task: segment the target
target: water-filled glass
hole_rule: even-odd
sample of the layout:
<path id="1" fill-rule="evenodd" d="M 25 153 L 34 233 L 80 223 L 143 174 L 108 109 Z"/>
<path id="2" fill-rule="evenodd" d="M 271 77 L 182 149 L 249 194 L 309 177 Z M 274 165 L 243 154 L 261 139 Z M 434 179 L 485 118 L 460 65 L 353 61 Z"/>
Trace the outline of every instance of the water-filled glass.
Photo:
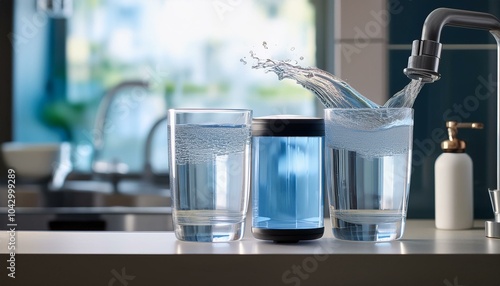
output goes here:
<path id="1" fill-rule="evenodd" d="M 399 239 L 403 235 L 406 218 L 410 183 L 413 124 L 413 108 L 339 109 L 325 109 L 325 166 L 326 186 L 329 199 L 329 206 L 334 238 L 358 241 L 387 241 Z"/>
<path id="2" fill-rule="evenodd" d="M 170 176 L 173 201 L 173 215 L 175 234 L 178 239 L 188 241 L 214 242 L 238 240 L 243 237 L 245 218 L 248 204 L 250 183 L 250 147 L 252 110 L 234 109 L 170 109 L 168 122 L 169 144 Z"/>
<path id="3" fill-rule="evenodd" d="M 323 200 L 323 154 L 324 120 L 320 118 L 315 118 L 291 116 L 270 116 L 253 119 L 252 127 L 252 233 L 256 238 L 278 242 L 294 242 L 320 238 L 324 233 Z"/>

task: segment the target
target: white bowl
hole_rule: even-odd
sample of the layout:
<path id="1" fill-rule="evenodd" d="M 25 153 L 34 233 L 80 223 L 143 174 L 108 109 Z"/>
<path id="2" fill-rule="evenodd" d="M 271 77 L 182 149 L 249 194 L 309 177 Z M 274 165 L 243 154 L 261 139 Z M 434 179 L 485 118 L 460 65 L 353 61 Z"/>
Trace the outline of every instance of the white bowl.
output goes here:
<path id="1" fill-rule="evenodd" d="M 8 168 L 12 168 L 19 177 L 30 179 L 41 179 L 50 177 L 59 159 L 59 154 L 61 147 L 61 143 L 30 143 L 8 142 L 2 144 L 2 151 L 5 164 Z"/>

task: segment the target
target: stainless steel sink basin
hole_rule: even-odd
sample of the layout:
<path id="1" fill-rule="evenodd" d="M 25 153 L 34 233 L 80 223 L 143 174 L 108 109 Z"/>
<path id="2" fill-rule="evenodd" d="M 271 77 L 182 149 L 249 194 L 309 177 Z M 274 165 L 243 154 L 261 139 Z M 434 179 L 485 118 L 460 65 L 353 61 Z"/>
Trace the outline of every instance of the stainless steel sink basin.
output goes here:
<path id="1" fill-rule="evenodd" d="M 39 184 L 16 184 L 16 216 L 17 230 L 70 230 L 135 231 L 169 231 L 173 230 L 172 222 L 170 190 L 136 180 L 125 180 L 120 182 L 120 193 L 113 192 L 111 184 L 105 182 L 82 180 L 66 181 L 61 190 L 51 191 Z M 0 229 L 7 229 L 7 200 L 0 200 Z M 7 193 L 6 186 L 0 186 L 0 193 Z"/>
<path id="2" fill-rule="evenodd" d="M 16 230 L 53 230 L 58 231 L 62 230 L 83 231 L 172 231 L 173 227 L 172 216 L 170 207 L 84 207 L 58 208 L 21 207 L 16 207 Z M 0 230 L 7 230 L 8 226 L 7 208 L 2 207 L 0 210 Z"/>
<path id="3" fill-rule="evenodd" d="M 58 191 L 46 192 L 45 196 L 47 199 L 44 205 L 51 207 L 98 207 L 117 206 L 140 207 L 167 207 L 171 206 L 170 189 L 161 189 L 155 186 L 139 181 L 130 180 L 120 182 L 119 187 L 120 193 L 114 192 L 110 183 L 93 181 L 69 181 L 65 183 L 62 189 Z"/>
<path id="4" fill-rule="evenodd" d="M 105 182 L 83 181 L 70 181 L 66 182 L 61 190 L 53 191 L 49 191 L 38 185 L 16 185 L 16 207 L 23 207 L 107 207 L 111 206 L 134 207 L 171 207 L 170 189 L 163 189 L 137 181 L 126 181 L 120 182 L 123 191 L 119 193 L 113 193 L 111 184 Z M 6 207 L 6 200 L 0 200 L 0 207 Z M 6 193 L 6 186 L 2 186 L 2 192 Z"/>

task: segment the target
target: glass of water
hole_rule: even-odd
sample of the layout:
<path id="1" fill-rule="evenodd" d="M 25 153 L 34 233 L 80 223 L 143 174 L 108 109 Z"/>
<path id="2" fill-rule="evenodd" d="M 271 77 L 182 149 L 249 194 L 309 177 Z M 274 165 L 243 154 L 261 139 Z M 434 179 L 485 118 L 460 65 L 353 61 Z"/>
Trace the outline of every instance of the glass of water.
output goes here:
<path id="1" fill-rule="evenodd" d="M 329 200 L 330 214 L 334 237 L 339 239 L 357 241 L 388 241 L 398 239 L 402 237 L 405 225 L 410 183 L 413 128 L 413 108 L 343 109 L 325 109 L 325 162 L 326 184 Z"/>
<path id="2" fill-rule="evenodd" d="M 250 181 L 250 147 L 252 111 L 239 109 L 170 109 L 168 121 L 170 177 L 173 201 L 173 218 L 176 237 L 180 240 L 210 242 L 239 240 L 244 235 L 244 223 L 248 205 Z"/>

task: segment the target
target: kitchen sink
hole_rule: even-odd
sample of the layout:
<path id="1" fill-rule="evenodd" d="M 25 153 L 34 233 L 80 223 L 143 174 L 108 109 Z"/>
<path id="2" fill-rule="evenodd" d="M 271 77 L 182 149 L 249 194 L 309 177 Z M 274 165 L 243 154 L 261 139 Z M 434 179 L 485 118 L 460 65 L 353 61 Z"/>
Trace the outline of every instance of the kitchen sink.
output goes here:
<path id="1" fill-rule="evenodd" d="M 119 182 L 119 192 L 114 192 L 111 183 L 87 180 L 76 180 L 66 181 L 62 189 L 55 191 L 50 191 L 41 184 L 16 184 L 15 205 L 16 230 L 74 230 L 133 231 L 173 231 L 172 220 L 170 189 L 164 188 L 138 180 L 128 179 Z M 0 202 L 0 229 L 7 229 L 8 210 L 7 200 L 2 198 Z M 7 193 L 7 188 L 4 184 L 0 189 L 0 193 Z"/>
<path id="2" fill-rule="evenodd" d="M 54 191 L 50 191 L 38 185 L 29 184 L 16 186 L 16 206 L 21 207 L 45 207 L 49 208 L 56 207 L 108 207 L 112 206 L 133 207 L 167 207 L 171 206 L 171 198 L 169 189 L 160 188 L 133 180 L 120 182 L 121 188 L 119 193 L 113 192 L 111 184 L 105 182 L 93 181 L 85 181 L 68 181 L 61 190 Z M 0 186 L 0 193 L 7 193 L 6 186 Z M 6 200 L 0 200 L 0 207 L 6 207 Z"/>
<path id="3" fill-rule="evenodd" d="M 64 230 L 79 231 L 173 231 L 172 213 L 170 207 L 61 207 L 54 208 L 34 207 L 16 207 L 15 218 L 16 230 L 49 230 L 60 231 Z M 8 230 L 9 225 L 7 213 L 9 208 L 2 207 L 0 210 L 0 230 Z"/>

